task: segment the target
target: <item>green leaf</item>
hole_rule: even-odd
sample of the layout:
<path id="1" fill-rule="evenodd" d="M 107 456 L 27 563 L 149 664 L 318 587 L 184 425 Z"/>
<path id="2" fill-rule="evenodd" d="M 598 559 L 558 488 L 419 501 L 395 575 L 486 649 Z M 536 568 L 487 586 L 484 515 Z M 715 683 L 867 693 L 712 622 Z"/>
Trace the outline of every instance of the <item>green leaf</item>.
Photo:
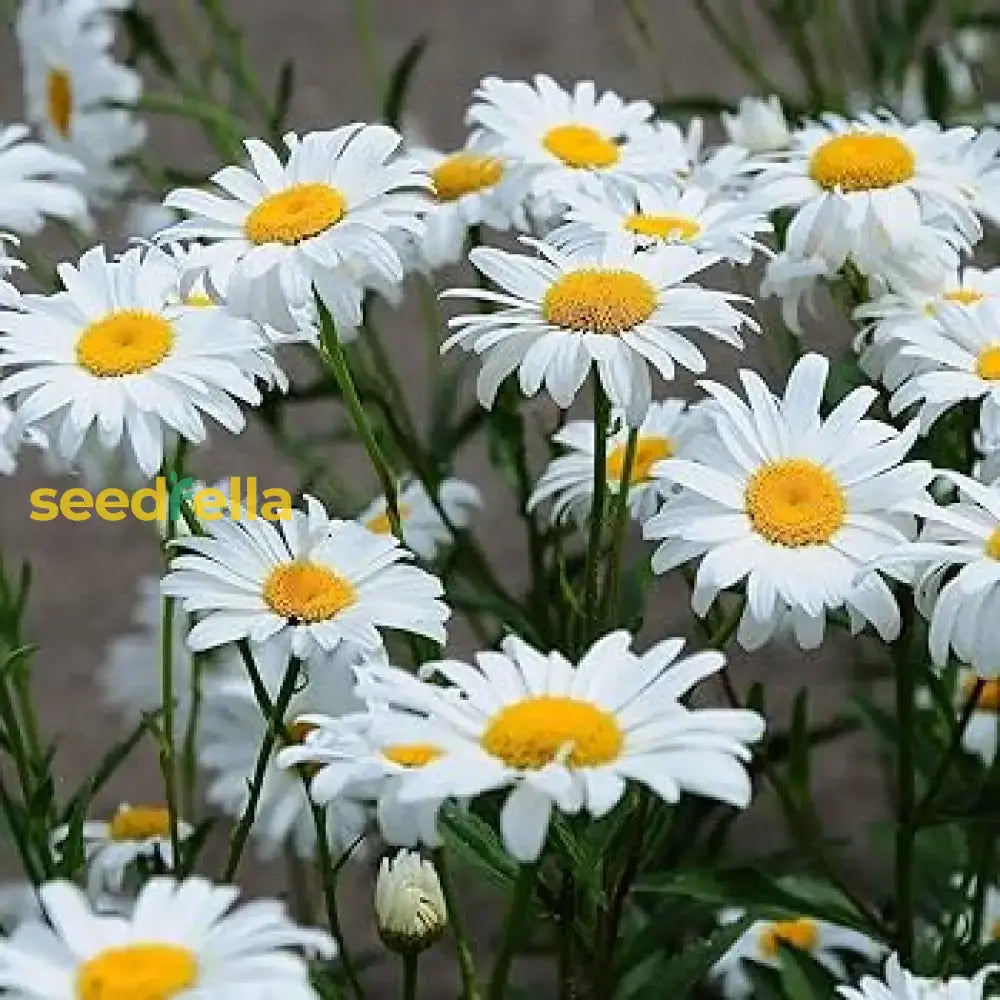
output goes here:
<path id="1" fill-rule="evenodd" d="M 824 1000 L 836 996 L 836 984 L 834 978 L 807 953 L 783 941 L 779 941 L 780 963 L 780 977 L 783 993 L 788 1000 Z"/>
<path id="2" fill-rule="evenodd" d="M 506 888 L 512 885 L 520 871 L 520 866 L 507 854 L 493 829 L 484 821 L 470 812 L 449 804 L 443 807 L 441 813 L 441 826 L 446 847 L 456 856 L 482 871 L 494 882 Z"/>
<path id="3" fill-rule="evenodd" d="M 131 47 L 129 62 L 135 62 L 142 56 L 148 56 L 161 72 L 172 78 L 177 74 L 176 64 L 166 49 L 153 16 L 134 5 L 123 11 L 121 16 L 123 26 L 128 36 Z"/>
<path id="4" fill-rule="evenodd" d="M 947 73 L 936 46 L 926 45 L 923 54 L 923 94 L 929 117 L 937 121 L 945 121 L 950 110 L 951 96 Z"/>
<path id="5" fill-rule="evenodd" d="M 810 734 L 808 720 L 808 691 L 804 688 L 797 693 L 793 706 L 792 723 L 789 739 L 789 758 L 788 762 L 789 790 L 797 807 L 801 809 L 811 804 L 810 761 Z"/>
<path id="6" fill-rule="evenodd" d="M 394 67 L 387 85 L 382 107 L 382 118 L 385 123 L 398 129 L 401 121 L 409 88 L 415 71 L 425 51 L 428 41 L 426 35 L 421 35 L 408 47 Z"/>
<path id="7" fill-rule="evenodd" d="M 271 133 L 278 136 L 282 130 L 288 114 L 290 104 L 295 88 L 295 63 L 289 59 L 284 62 L 279 71 L 270 124 Z"/>

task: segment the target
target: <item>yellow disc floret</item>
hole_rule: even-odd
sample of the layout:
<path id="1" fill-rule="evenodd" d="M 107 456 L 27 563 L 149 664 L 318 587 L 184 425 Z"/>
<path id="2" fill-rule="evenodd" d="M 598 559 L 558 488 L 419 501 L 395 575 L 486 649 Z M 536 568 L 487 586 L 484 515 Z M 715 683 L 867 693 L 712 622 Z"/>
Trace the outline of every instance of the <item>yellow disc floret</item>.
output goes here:
<path id="1" fill-rule="evenodd" d="M 76 354 L 79 365 L 96 377 L 116 377 L 141 373 L 153 368 L 167 356 L 174 342 L 174 334 L 170 323 L 159 315 L 139 310 L 120 310 L 92 323 L 84 329 L 76 343 Z"/>
<path id="2" fill-rule="evenodd" d="M 434 196 L 440 202 L 449 202 L 454 201 L 465 195 L 493 187 L 503 178 L 504 164 L 499 158 L 465 152 L 459 152 L 445 159 L 431 170 L 431 176 Z"/>
<path id="3" fill-rule="evenodd" d="M 631 271 L 616 269 L 586 268 L 565 273 L 550 286 L 544 297 L 541 309 L 543 317 L 551 324 L 573 331 L 606 334 L 619 334 L 632 329 L 649 319 L 656 309 L 657 299 L 655 288 L 641 275 Z"/>
<path id="4" fill-rule="evenodd" d="M 652 237 L 663 240 L 678 240 L 689 241 L 700 235 L 701 227 L 698 221 L 687 216 L 666 214 L 661 215 L 640 213 L 628 216 L 623 224 L 626 230 L 637 235 Z"/>
<path id="5" fill-rule="evenodd" d="M 1000 560 L 1000 527 L 993 530 L 986 543 L 985 548 L 987 555 L 996 560 Z"/>
<path id="6" fill-rule="evenodd" d="M 107 948 L 81 964 L 76 977 L 76 1000 L 167 1000 L 191 988 L 197 982 L 198 968 L 195 953 L 184 947 L 172 944 L 141 943 Z"/>
<path id="7" fill-rule="evenodd" d="M 746 511 L 756 531 L 774 544 L 795 547 L 824 544 L 840 529 L 846 517 L 847 505 L 843 490 L 828 471 L 811 461 L 804 459 L 785 459 L 765 465 L 752 475 L 745 489 Z"/>
<path id="8" fill-rule="evenodd" d="M 603 135 L 597 130 L 587 125 L 567 124 L 549 129 L 544 135 L 543 144 L 546 149 L 566 165 L 575 168 L 605 168 L 616 164 L 620 157 L 620 148 L 614 140 Z"/>
<path id="9" fill-rule="evenodd" d="M 294 621 L 312 623 L 327 620 L 357 601 L 357 593 L 351 582 L 323 566 L 304 560 L 299 560 L 277 566 L 270 571 L 263 588 L 263 597 L 268 606 L 277 614 Z"/>
<path id="10" fill-rule="evenodd" d="M 839 189 L 848 192 L 883 189 L 904 183 L 912 178 L 915 172 L 915 157 L 910 148 L 896 136 L 873 133 L 848 133 L 825 140 L 813 153 L 808 168 L 809 176 L 822 187 L 829 190 Z"/>
<path id="11" fill-rule="evenodd" d="M 294 185 L 284 190 L 268 196 L 252 209 L 244 223 L 244 233 L 253 244 L 279 243 L 287 245 L 294 245 L 318 235 L 338 223 L 346 214 L 347 204 L 342 194 L 330 185 L 320 182 L 308 182 Z"/>
<path id="12" fill-rule="evenodd" d="M 633 483 L 649 482 L 652 466 L 657 462 L 671 457 L 674 452 L 672 442 L 667 437 L 651 435 L 639 438 L 634 455 L 630 480 Z M 626 444 L 619 444 L 607 455 L 607 474 L 610 481 L 620 482 L 623 476 L 627 448 Z"/>
<path id="13" fill-rule="evenodd" d="M 48 116 L 50 122 L 57 133 L 64 139 L 69 137 L 73 106 L 73 90 L 70 76 L 64 69 L 54 68 L 48 72 L 46 87 L 46 97 Z"/>
<path id="14" fill-rule="evenodd" d="M 978 356 L 976 367 L 976 371 L 979 377 L 988 381 L 995 381 L 1000 380 L 1000 344 L 996 344 L 983 349 Z"/>
<path id="15" fill-rule="evenodd" d="M 769 958 L 777 958 L 779 951 L 779 944 L 784 943 L 806 952 L 813 952 L 818 942 L 818 929 L 815 921 L 807 917 L 771 922 L 763 931 L 760 938 L 760 947 L 763 954 Z"/>
<path id="16" fill-rule="evenodd" d="M 410 768 L 423 767 L 444 755 L 443 751 L 433 744 L 415 742 L 385 745 L 381 750 L 382 756 L 393 763 L 403 767 Z"/>
<path id="17" fill-rule="evenodd" d="M 121 808 L 110 822 L 108 836 L 115 841 L 137 841 L 170 836 L 170 823 L 169 812 L 166 808 L 157 806 L 126 806 Z"/>

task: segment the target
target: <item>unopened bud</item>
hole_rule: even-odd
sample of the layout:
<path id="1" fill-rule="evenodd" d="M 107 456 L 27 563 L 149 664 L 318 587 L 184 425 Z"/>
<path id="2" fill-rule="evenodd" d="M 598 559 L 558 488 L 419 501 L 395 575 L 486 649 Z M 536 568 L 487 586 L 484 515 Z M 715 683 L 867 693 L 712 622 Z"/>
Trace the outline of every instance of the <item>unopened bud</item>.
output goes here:
<path id="1" fill-rule="evenodd" d="M 415 852 L 400 850 L 393 859 L 384 858 L 381 863 L 375 889 L 375 909 L 379 933 L 386 946 L 392 950 L 403 954 L 419 952 L 433 944 L 444 932 L 448 920 L 447 909 L 439 878 L 432 864 Z"/>

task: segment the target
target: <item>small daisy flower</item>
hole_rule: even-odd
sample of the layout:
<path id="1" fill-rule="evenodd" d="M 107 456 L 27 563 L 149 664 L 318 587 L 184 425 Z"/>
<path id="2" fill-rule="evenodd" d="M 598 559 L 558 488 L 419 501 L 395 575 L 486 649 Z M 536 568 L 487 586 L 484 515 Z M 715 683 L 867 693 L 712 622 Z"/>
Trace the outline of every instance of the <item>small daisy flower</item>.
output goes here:
<path id="1" fill-rule="evenodd" d="M 561 250 L 549 243 L 524 237 L 522 241 L 537 251 L 537 258 L 490 248 L 476 248 L 470 255 L 471 263 L 502 290 L 452 289 L 444 295 L 499 303 L 497 311 L 460 315 L 448 321 L 454 332 L 442 345 L 445 351 L 457 344 L 484 357 L 476 388 L 481 405 L 491 408 L 501 382 L 517 369 L 522 392 L 533 397 L 544 384 L 559 408 L 568 409 L 594 365 L 613 406 L 624 409 L 630 426 L 639 426 L 652 400 L 651 365 L 667 381 L 674 377 L 677 365 L 702 373 L 707 365 L 701 351 L 679 329 L 697 329 L 740 349 L 744 345 L 738 330 L 745 324 L 756 332 L 758 326 L 731 304 L 741 297 L 700 287 L 689 280 L 716 260 L 687 246 L 666 246 L 638 253 L 624 240 L 610 241 L 602 248 Z"/>
<path id="2" fill-rule="evenodd" d="M 376 665 L 358 668 L 360 696 L 404 710 L 424 713 L 466 743 L 405 776 L 398 800 L 416 803 L 452 798 L 471 798 L 494 790 L 509 789 L 499 822 L 506 850 L 525 864 L 537 860 L 544 846 L 553 808 L 570 815 L 583 811 L 598 819 L 611 811 L 625 794 L 627 781 L 637 781 L 666 802 L 676 803 L 683 792 L 705 796 L 744 809 L 752 794 L 746 764 L 751 755 L 747 745 L 763 735 L 764 720 L 752 711 L 725 709 L 688 710 L 679 700 L 693 685 L 722 668 L 724 656 L 708 651 L 675 662 L 684 642 L 678 639 L 662 641 L 642 656 L 631 651 L 632 635 L 622 630 L 599 639 L 575 666 L 556 651 L 544 655 L 514 635 L 503 640 L 501 652 L 479 653 L 476 666 L 451 660 L 425 665 L 424 676 L 439 674 L 453 685 L 443 688 L 419 680 L 401 670 Z"/>
<path id="3" fill-rule="evenodd" d="M 986 945 L 994 944 L 1000 940 L 1000 889 L 993 885 L 987 885 L 985 891 L 983 900 L 982 943 Z"/>
<path id="4" fill-rule="evenodd" d="M 653 401 L 639 429 L 630 481 L 628 502 L 632 517 L 640 523 L 655 513 L 659 503 L 670 491 L 663 482 L 652 476 L 652 468 L 660 460 L 686 453 L 698 424 L 682 399 Z M 528 509 L 533 510 L 547 501 L 552 501 L 551 518 L 554 524 L 571 517 L 582 525 L 589 517 L 592 502 L 594 469 L 594 421 L 570 421 L 552 437 L 554 443 L 566 449 L 567 453 L 553 459 L 537 483 L 528 503 Z M 620 492 L 627 450 L 628 428 L 622 425 L 607 441 L 606 450 L 607 485 L 612 495 Z M 624 413 L 612 413 L 612 425 L 623 422 Z"/>
<path id="5" fill-rule="evenodd" d="M 443 643 L 445 636 L 444 622 L 449 616 L 439 579 L 405 562 L 411 554 L 391 535 L 377 535 L 354 522 L 329 519 L 319 501 L 305 497 L 306 511 L 292 510 L 288 519 L 273 523 L 262 519 L 233 522 L 224 519 L 204 524 L 206 534 L 177 542 L 191 552 L 173 558 L 172 570 L 163 580 L 163 591 L 182 600 L 185 611 L 201 615 L 188 637 L 189 647 L 197 652 L 246 637 L 256 644 L 277 638 L 288 651 L 304 658 L 320 649 L 329 651 L 346 641 L 374 651 L 383 647 L 379 627 L 409 631 Z"/>
<path id="6" fill-rule="evenodd" d="M 139 860 L 154 861 L 158 860 L 170 870 L 175 866 L 171 840 L 168 808 L 160 806 L 122 804 L 109 822 L 85 821 L 81 828 L 87 871 L 88 893 L 93 900 L 104 893 L 123 893 L 126 873 Z M 69 826 L 61 826 L 54 831 L 52 837 L 53 845 L 58 847 L 64 843 L 70 832 Z M 178 820 L 178 832 L 182 841 L 193 833 L 193 827 L 188 823 Z"/>
<path id="7" fill-rule="evenodd" d="M 172 431 L 197 444 L 206 439 L 205 414 L 233 433 L 241 432 L 246 420 L 236 400 L 256 405 L 262 400 L 256 379 L 274 380 L 275 366 L 264 339 L 250 324 L 177 302 L 178 273 L 163 254 L 132 248 L 118 260 L 109 263 L 101 246 L 85 252 L 78 265 L 61 264 L 58 271 L 65 290 L 51 295 L 23 295 L 17 312 L 0 313 L 0 368 L 17 369 L 0 380 L 0 397 L 17 396 L 16 409 L 23 424 L 47 431 L 52 448 L 71 464 L 90 436 L 104 451 L 125 448 L 146 477 L 156 474 L 163 464 L 165 437 Z"/>
<path id="8" fill-rule="evenodd" d="M 856 930 L 806 916 L 787 919 L 755 921 L 714 966 L 711 975 L 721 980 L 723 994 L 732 1000 L 751 996 L 754 988 L 744 963 L 748 962 L 779 969 L 782 959 L 780 948 L 782 944 L 791 946 L 807 954 L 839 980 L 847 979 L 847 970 L 839 952 L 850 952 L 870 961 L 877 959 L 886 949 L 874 940 Z M 732 923 L 743 915 L 740 910 L 731 910 L 719 915 L 723 923 Z"/>
<path id="9" fill-rule="evenodd" d="M 571 192 L 587 191 L 597 196 L 611 187 L 630 187 L 639 181 L 655 181 L 664 170 L 651 143 L 653 106 L 645 101 L 627 102 L 609 90 L 598 97 L 593 81 L 580 81 L 569 93 L 547 75 L 537 73 L 532 83 L 487 77 L 474 92 L 474 101 L 466 116 L 467 124 L 482 130 L 483 136 L 505 159 L 528 175 L 540 215 L 551 214 Z"/>
<path id="10" fill-rule="evenodd" d="M 135 153 L 145 138 L 145 127 L 125 105 L 134 105 L 141 92 L 141 79 L 134 70 L 118 63 L 112 58 L 113 26 L 104 6 L 93 3 L 56 3 L 49 0 L 27 0 L 21 6 L 17 28 L 23 68 L 27 119 L 40 130 L 45 142 L 54 152 L 71 156 L 85 168 L 73 181 L 98 206 L 106 205 L 125 188 L 130 174 L 123 162 Z"/>
<path id="11" fill-rule="evenodd" d="M 68 155 L 51 150 L 38 143 L 25 141 L 30 131 L 23 125 L 0 126 L 0 230 L 9 229 L 27 237 L 40 233 L 47 217 L 65 221 L 81 229 L 86 229 L 90 223 L 85 199 L 72 182 L 85 172 L 82 164 Z"/>
<path id="12" fill-rule="evenodd" d="M 134 1000 L 139 983 L 145 997 L 177 1000 L 224 1000 L 247 989 L 248 982 L 259 993 L 295 1000 L 318 1000 L 302 950 L 332 958 L 336 948 L 329 936 L 317 930 L 298 928 L 287 916 L 283 905 L 275 900 L 257 900 L 235 908 L 237 888 L 216 886 L 200 876 L 181 880 L 155 876 L 141 888 L 130 917 L 96 913 L 80 889 L 65 881 L 44 883 L 38 891 L 48 923 L 36 920 L 22 924 L 10 938 L 0 939 L 0 984 L 12 1000 L 81 1000 Z"/>
<path id="13" fill-rule="evenodd" d="M 398 509 L 404 544 L 420 558 L 428 561 L 433 560 L 441 549 L 451 544 L 453 540 L 448 524 L 461 529 L 468 525 L 471 512 L 482 505 L 481 493 L 473 484 L 451 477 L 442 482 L 439 489 L 439 501 L 448 525 L 422 483 L 415 479 L 403 479 L 398 488 Z M 377 534 L 386 535 L 392 531 L 385 496 L 378 496 L 358 517 L 358 521 L 368 530 Z"/>
<path id="14" fill-rule="evenodd" d="M 243 815 L 249 794 L 248 783 L 268 727 L 239 654 L 229 646 L 223 656 L 219 675 L 209 677 L 204 684 L 197 751 L 199 764 L 211 774 L 205 799 L 235 819 Z M 262 860 L 277 857 L 283 846 L 290 846 L 301 858 L 314 857 L 316 833 L 308 795 L 299 774 L 278 765 L 276 752 L 267 767 L 251 832 Z M 303 662 L 297 687 L 283 720 L 291 739 L 301 742 L 316 728 L 302 717 L 320 712 L 333 717 L 355 712 L 363 706 L 353 695 L 354 677 L 350 668 L 360 659 L 357 650 L 342 644 L 334 653 L 321 653 Z M 350 845 L 365 829 L 365 812 L 358 803 L 345 799 L 331 803 L 327 813 L 328 834 L 335 849 Z M 279 644 L 272 643 L 254 649 L 254 661 L 272 703 L 277 698 L 288 664 Z"/>
<path id="15" fill-rule="evenodd" d="M 1000 680 L 980 676 L 972 670 L 963 669 L 959 671 L 956 704 L 957 715 L 959 716 L 979 686 L 979 692 L 974 708 L 963 731 L 961 741 L 963 749 L 968 753 L 979 758 L 986 767 L 990 767 L 996 757 L 1000 738 Z M 998 894 L 995 920 L 1000 928 L 1000 894 Z"/>
<path id="16" fill-rule="evenodd" d="M 293 335 L 312 313 L 314 288 L 324 302 L 338 328 L 353 329 L 360 326 L 362 299 L 366 287 L 400 285 L 404 275 L 403 262 L 390 236 L 421 237 L 427 200 L 420 192 L 431 183 L 415 159 L 397 154 L 402 136 L 387 126 L 355 123 L 329 131 L 310 133 L 301 138 L 290 132 L 283 138 L 289 154 L 285 164 L 264 142 L 252 138 L 244 142 L 254 170 L 228 165 L 210 178 L 225 196 L 187 188 L 171 192 L 164 204 L 191 217 L 159 233 L 161 242 L 207 240 L 201 263 L 232 312 Z"/>
<path id="17" fill-rule="evenodd" d="M 723 112 L 721 116 L 722 124 L 730 141 L 754 154 L 764 154 L 786 150 L 791 144 L 791 133 L 778 95 L 770 95 L 766 100 L 750 96 L 741 99 L 736 113 Z"/>
<path id="18" fill-rule="evenodd" d="M 682 188 L 665 189 L 642 186 L 634 192 L 612 191 L 600 199 L 585 195 L 575 195 L 569 199 L 565 214 L 566 222 L 548 234 L 547 239 L 560 248 L 598 247 L 608 239 L 626 237 L 637 250 L 678 243 L 745 265 L 751 261 L 755 249 L 763 249 L 755 238 L 758 233 L 771 232 L 773 228 L 766 215 L 746 199 L 732 200 L 724 196 L 714 196 L 707 190 L 690 183 Z"/>
<path id="19" fill-rule="evenodd" d="M 884 641 L 895 639 L 900 627 L 899 611 L 890 587 L 875 573 L 857 576 L 872 560 L 898 548 L 916 533 L 914 518 L 898 513 L 901 506 L 923 498 L 933 473 L 928 462 L 903 462 L 917 436 L 915 424 L 902 433 L 885 424 L 863 418 L 877 394 L 866 386 L 852 391 L 824 421 L 819 412 L 829 366 L 825 358 L 811 353 L 795 364 L 782 399 L 772 394 L 756 372 L 740 372 L 748 405 L 723 385 L 706 381 L 701 384 L 715 402 L 710 411 L 717 437 L 700 458 L 670 458 L 656 465 L 653 474 L 684 489 L 643 526 L 645 538 L 662 540 L 651 561 L 657 574 L 702 556 L 691 601 L 695 613 L 704 617 L 719 593 L 745 579 L 747 599 L 737 638 L 746 649 L 760 648 L 783 624 L 790 624 L 802 648 L 818 648 L 823 638 L 827 611 L 845 607 L 854 632 L 870 621 Z"/>
<path id="20" fill-rule="evenodd" d="M 403 850 L 397 853 L 393 859 L 383 858 L 377 876 L 375 896 L 375 909 L 378 932 L 387 947 L 402 954 L 414 954 L 424 950 L 442 936 L 448 924 L 448 912 L 442 887 L 434 866 L 413 852 Z"/>
<path id="21" fill-rule="evenodd" d="M 838 986 L 838 992 L 848 1000 L 983 1000 L 986 979 L 999 968 L 993 965 L 984 966 L 971 978 L 956 976 L 943 980 L 916 976 L 901 967 L 898 956 L 893 953 L 885 963 L 884 980 L 871 976 L 863 976 L 858 987 Z"/>

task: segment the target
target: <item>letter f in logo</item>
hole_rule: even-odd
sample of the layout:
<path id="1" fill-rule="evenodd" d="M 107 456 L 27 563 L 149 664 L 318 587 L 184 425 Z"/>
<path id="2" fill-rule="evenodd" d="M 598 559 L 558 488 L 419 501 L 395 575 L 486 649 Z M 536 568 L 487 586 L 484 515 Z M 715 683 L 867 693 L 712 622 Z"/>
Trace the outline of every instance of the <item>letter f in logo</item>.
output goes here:
<path id="1" fill-rule="evenodd" d="M 190 503 L 193 492 L 194 480 L 190 477 L 186 477 L 171 484 L 168 507 L 168 523 L 172 524 L 181 518 L 182 507 L 183 503 Z M 175 478 L 172 473 L 171 479 Z"/>

